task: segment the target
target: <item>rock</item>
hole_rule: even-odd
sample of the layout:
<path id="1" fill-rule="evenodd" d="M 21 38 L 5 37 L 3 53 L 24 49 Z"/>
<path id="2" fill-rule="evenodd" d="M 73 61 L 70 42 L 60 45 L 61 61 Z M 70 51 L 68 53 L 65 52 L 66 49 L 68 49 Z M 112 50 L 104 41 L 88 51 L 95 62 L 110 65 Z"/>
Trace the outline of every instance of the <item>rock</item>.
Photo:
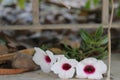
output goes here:
<path id="1" fill-rule="evenodd" d="M 7 46 L 3 45 L 0 44 L 0 55 L 2 55 L 8 53 L 8 49 Z"/>
<path id="2" fill-rule="evenodd" d="M 19 53 L 15 56 L 17 57 L 13 60 L 12 65 L 13 68 L 26 69 L 31 70 L 35 70 L 39 68 L 33 61 L 32 58 L 32 56 L 25 54 Z"/>
<path id="3" fill-rule="evenodd" d="M 18 21 L 23 24 L 33 23 L 32 22 L 32 14 L 28 12 L 25 12 L 20 14 L 16 17 L 18 17 Z"/>

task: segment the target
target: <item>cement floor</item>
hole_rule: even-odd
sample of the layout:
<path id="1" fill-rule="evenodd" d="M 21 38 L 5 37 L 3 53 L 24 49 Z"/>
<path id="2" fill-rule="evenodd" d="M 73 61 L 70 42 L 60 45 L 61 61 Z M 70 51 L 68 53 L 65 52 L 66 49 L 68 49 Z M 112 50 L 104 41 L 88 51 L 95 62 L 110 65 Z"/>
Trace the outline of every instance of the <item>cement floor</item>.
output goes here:
<path id="1" fill-rule="evenodd" d="M 40 71 L 35 71 L 33 72 L 29 72 L 21 74 L 15 75 L 2 75 L 0 76 L 0 80 L 60 80 L 57 76 L 52 73 L 48 74 L 43 73 Z M 111 76 L 113 79 L 114 80 L 120 80 L 120 53 L 118 54 L 112 54 L 112 63 L 111 72 Z M 71 79 L 74 80 L 76 79 Z"/>

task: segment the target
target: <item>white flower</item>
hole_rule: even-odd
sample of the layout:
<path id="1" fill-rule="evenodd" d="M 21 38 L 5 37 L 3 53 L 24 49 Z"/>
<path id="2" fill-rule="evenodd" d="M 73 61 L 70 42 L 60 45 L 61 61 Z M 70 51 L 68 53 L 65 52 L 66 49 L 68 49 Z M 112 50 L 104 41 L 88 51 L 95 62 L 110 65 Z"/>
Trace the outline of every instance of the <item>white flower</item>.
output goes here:
<path id="1" fill-rule="evenodd" d="M 46 73 L 49 73 L 51 71 L 51 67 L 56 61 L 56 59 L 52 52 L 48 50 L 46 52 L 39 48 L 35 47 L 34 50 L 35 48 L 35 53 L 33 57 L 33 61 L 38 65 L 40 65 L 42 71 Z"/>
<path id="2" fill-rule="evenodd" d="M 7 6 L 12 5 L 17 3 L 17 0 L 2 0 L 1 6 L 2 5 L 3 6 Z"/>
<path id="3" fill-rule="evenodd" d="M 59 77 L 63 79 L 72 78 L 74 76 L 75 70 L 75 66 L 76 66 L 78 62 L 74 59 L 68 59 L 64 57 L 61 58 L 63 59 L 57 60 L 59 61 L 55 63 L 51 68 L 51 69 L 56 75 L 57 73 Z"/>
<path id="4" fill-rule="evenodd" d="M 102 74 L 106 73 L 107 69 L 107 67 L 106 65 L 103 61 L 99 60 L 95 59 L 97 58 L 87 58 L 78 63 L 78 65 L 76 67 L 76 73 L 77 77 L 76 75 L 77 78 L 82 78 L 95 79 L 102 79 L 103 78 Z"/>
<path id="5" fill-rule="evenodd" d="M 60 59 L 65 58 L 65 56 L 63 55 L 55 55 L 56 59 L 56 62 L 62 60 Z"/>

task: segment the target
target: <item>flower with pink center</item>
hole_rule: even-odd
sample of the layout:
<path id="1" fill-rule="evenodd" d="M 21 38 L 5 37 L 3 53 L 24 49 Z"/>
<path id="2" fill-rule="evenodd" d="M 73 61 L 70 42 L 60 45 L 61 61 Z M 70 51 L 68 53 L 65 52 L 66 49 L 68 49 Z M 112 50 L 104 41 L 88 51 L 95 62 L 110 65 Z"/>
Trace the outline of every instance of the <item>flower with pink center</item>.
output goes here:
<path id="1" fill-rule="evenodd" d="M 95 79 L 102 79 L 103 78 L 102 74 L 106 73 L 107 69 L 107 67 L 105 63 L 101 60 L 97 60 L 96 58 L 87 58 L 78 63 L 78 65 L 76 67 L 76 73 L 77 77 L 76 75 L 77 78 L 82 78 Z"/>
<path id="2" fill-rule="evenodd" d="M 64 55 L 55 55 L 56 59 L 56 62 L 62 59 L 62 58 L 66 58 L 65 57 Z"/>
<path id="3" fill-rule="evenodd" d="M 35 53 L 33 57 L 33 61 L 38 65 L 40 65 L 42 71 L 46 73 L 49 73 L 51 70 L 51 66 L 56 62 L 56 58 L 51 51 L 47 50 L 48 51 L 43 51 L 42 49 L 35 47 L 34 50 L 35 48 Z"/>
<path id="4" fill-rule="evenodd" d="M 63 57 L 57 61 L 51 68 L 51 69 L 56 75 L 57 73 L 59 77 L 63 79 L 73 78 L 72 77 L 74 76 L 75 72 L 75 66 L 76 66 L 78 62 L 74 59 L 68 59 L 64 57 Z"/>

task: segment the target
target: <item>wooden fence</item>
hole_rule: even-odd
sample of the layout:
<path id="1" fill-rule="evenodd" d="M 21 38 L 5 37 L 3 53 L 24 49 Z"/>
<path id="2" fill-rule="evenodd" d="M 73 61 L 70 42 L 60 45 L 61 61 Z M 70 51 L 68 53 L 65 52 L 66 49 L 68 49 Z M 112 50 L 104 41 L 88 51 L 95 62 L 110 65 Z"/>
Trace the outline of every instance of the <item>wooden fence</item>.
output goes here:
<path id="1" fill-rule="evenodd" d="M 0 30 L 24 30 L 39 29 L 64 29 L 79 28 L 96 28 L 100 25 L 102 24 L 104 28 L 108 28 L 109 20 L 109 0 L 102 0 L 102 17 L 101 15 L 102 19 L 102 23 L 98 24 L 92 23 L 93 24 L 88 23 L 84 24 L 56 24 L 42 25 L 39 23 L 39 12 L 40 14 L 39 9 L 39 0 L 32 0 L 32 9 L 33 23 L 32 25 L 14 25 L 0 26 Z M 117 23 L 117 24 L 114 23 L 112 27 L 113 28 L 120 28 L 119 24 L 120 26 L 120 24 Z"/>

